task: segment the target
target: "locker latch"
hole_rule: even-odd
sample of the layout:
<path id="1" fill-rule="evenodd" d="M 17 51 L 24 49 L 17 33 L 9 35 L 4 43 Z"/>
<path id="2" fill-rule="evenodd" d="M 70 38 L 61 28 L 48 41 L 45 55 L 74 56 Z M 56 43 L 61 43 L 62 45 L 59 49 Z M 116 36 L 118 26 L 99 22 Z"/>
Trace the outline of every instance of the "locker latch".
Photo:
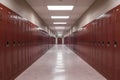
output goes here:
<path id="1" fill-rule="evenodd" d="M 6 43 L 6 47 L 9 47 L 10 45 L 8 41 Z"/>
<path id="2" fill-rule="evenodd" d="M 107 42 L 107 46 L 110 47 L 110 42 Z"/>
<path id="3" fill-rule="evenodd" d="M 114 44 L 114 48 L 118 47 L 117 46 L 117 42 L 115 40 Z"/>

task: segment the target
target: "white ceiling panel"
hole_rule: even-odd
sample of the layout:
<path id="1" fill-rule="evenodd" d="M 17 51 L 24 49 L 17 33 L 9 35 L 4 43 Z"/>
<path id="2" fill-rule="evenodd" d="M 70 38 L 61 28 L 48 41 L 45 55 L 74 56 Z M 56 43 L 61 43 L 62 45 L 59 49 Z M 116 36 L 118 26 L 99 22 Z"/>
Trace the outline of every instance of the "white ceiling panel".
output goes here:
<path id="1" fill-rule="evenodd" d="M 74 24 L 84 13 L 94 2 L 96 0 L 26 0 L 36 12 L 50 28 L 51 29 L 55 32 L 59 32 L 59 30 L 55 30 L 54 27 L 57 26 L 65 26 L 66 28 L 66 29 L 61 31 L 65 32 L 71 28 Z M 74 5 L 74 9 L 71 11 L 50 11 L 47 9 L 47 5 Z M 51 16 L 70 16 L 70 18 L 68 19 L 51 19 Z M 54 25 L 53 22 L 61 22 L 59 21 L 63 22 L 67 22 L 69 24 L 63 25 Z"/>
<path id="2" fill-rule="evenodd" d="M 49 5 L 75 5 L 73 4 L 77 1 L 75 0 L 46 0 L 46 3 Z"/>

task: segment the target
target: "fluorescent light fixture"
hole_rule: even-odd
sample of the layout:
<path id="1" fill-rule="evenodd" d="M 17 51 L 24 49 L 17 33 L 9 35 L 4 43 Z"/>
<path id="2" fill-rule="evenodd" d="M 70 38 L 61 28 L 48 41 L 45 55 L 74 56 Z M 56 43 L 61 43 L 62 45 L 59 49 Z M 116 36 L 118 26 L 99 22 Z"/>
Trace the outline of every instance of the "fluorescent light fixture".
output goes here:
<path id="1" fill-rule="evenodd" d="M 57 34 L 62 34 L 64 32 L 57 32 Z"/>
<path id="2" fill-rule="evenodd" d="M 62 34 L 64 32 L 57 32 L 58 34 Z"/>
<path id="3" fill-rule="evenodd" d="M 51 16 L 52 19 L 68 19 L 70 17 L 68 16 Z"/>
<path id="4" fill-rule="evenodd" d="M 47 6 L 48 10 L 73 10 L 74 6 L 73 5 L 65 6 L 51 6 L 49 5 Z"/>
<path id="5" fill-rule="evenodd" d="M 63 34 L 58 34 L 58 37 L 61 37 L 62 35 Z"/>
<path id="6" fill-rule="evenodd" d="M 67 22 L 53 22 L 53 24 L 67 24 Z"/>
<path id="7" fill-rule="evenodd" d="M 65 27 L 55 27 L 55 29 L 65 29 Z"/>

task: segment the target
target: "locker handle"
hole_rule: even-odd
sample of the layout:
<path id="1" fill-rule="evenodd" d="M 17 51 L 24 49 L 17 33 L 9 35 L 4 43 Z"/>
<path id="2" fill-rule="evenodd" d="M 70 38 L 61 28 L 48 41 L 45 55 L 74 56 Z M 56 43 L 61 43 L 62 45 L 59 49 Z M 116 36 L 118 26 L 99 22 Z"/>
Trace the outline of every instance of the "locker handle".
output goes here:
<path id="1" fill-rule="evenodd" d="M 6 45 L 7 48 L 8 46 L 9 48 L 10 44 L 7 40 Z"/>
<path id="2" fill-rule="evenodd" d="M 107 42 L 107 46 L 110 47 L 110 42 Z"/>
<path id="3" fill-rule="evenodd" d="M 102 45 L 103 47 L 105 43 L 103 42 L 105 41 L 102 41 Z"/>
<path id="4" fill-rule="evenodd" d="M 114 44 L 114 48 L 118 47 L 117 46 L 117 42 L 115 40 Z"/>

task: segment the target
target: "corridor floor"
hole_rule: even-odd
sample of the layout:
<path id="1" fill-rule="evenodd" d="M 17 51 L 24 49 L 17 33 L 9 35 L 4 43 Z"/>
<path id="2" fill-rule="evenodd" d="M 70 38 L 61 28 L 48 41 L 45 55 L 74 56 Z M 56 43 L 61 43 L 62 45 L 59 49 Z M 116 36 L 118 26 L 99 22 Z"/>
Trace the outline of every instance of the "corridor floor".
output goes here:
<path id="1" fill-rule="evenodd" d="M 106 80 L 106 79 L 90 66 L 83 60 L 68 48 L 66 46 L 62 45 L 56 45 L 48 51 L 47 52 L 47 53 L 40 58 L 38 60 L 19 76 L 14 80 Z"/>

